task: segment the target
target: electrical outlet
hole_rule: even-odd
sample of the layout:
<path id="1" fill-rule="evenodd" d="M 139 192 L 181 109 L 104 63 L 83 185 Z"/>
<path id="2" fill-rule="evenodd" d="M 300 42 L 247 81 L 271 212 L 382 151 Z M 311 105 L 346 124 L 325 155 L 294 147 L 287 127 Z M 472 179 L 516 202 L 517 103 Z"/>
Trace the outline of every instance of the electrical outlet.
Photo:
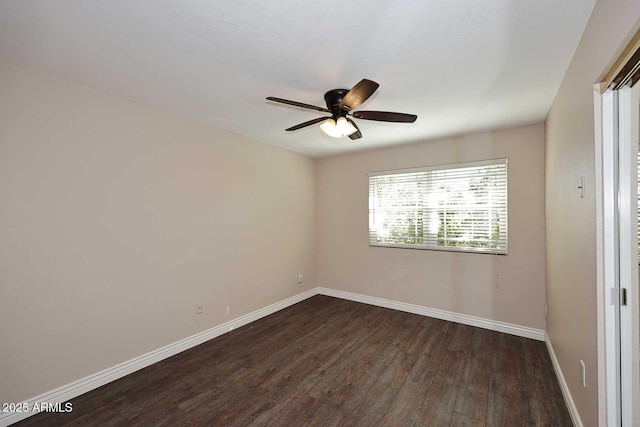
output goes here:
<path id="1" fill-rule="evenodd" d="M 195 313 L 198 314 L 202 314 L 203 312 L 203 303 L 201 302 L 197 302 L 196 305 Z"/>
<path id="2" fill-rule="evenodd" d="M 303 282 L 303 275 L 301 274 L 299 274 L 297 278 L 297 282 L 298 284 L 302 284 Z"/>

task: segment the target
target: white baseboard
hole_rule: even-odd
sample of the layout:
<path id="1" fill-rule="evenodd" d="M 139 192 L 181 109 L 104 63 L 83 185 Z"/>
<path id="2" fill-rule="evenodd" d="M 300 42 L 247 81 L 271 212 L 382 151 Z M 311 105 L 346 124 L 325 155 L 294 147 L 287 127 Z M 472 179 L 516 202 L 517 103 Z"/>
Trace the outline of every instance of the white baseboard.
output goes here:
<path id="1" fill-rule="evenodd" d="M 544 330 L 537 329 L 468 315 L 406 303 L 348 292 L 322 287 L 318 287 L 318 293 L 320 294 L 373 305 L 445 320 L 509 334 L 541 341 L 545 341 L 545 334 Z"/>
<path id="2" fill-rule="evenodd" d="M 317 287 L 250 313 L 173 343 L 148 353 L 86 377 L 22 402 L 28 404 L 31 409 L 35 403 L 62 403 L 94 389 L 184 351 L 217 337 L 232 330 L 274 313 L 313 296 L 317 294 Z M 9 425 L 36 414 L 32 412 L 14 412 L 10 413 L 0 413 L 0 427 Z"/>
<path id="3" fill-rule="evenodd" d="M 564 377 L 551 343 L 547 335 L 545 339 L 546 346 L 552 362 L 553 367 L 571 418 L 575 427 L 583 427 L 583 424 L 571 395 L 570 391 Z"/>

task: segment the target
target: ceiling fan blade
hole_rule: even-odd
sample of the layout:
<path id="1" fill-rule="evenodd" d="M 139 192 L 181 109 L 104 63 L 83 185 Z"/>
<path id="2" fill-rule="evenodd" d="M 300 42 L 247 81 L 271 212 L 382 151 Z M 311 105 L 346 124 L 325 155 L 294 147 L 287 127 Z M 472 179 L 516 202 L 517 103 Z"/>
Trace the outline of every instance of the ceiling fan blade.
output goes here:
<path id="1" fill-rule="evenodd" d="M 351 123 L 357 130 L 356 132 L 348 136 L 352 140 L 362 138 L 362 134 L 355 122 L 350 119 L 347 119 L 349 123 Z"/>
<path id="2" fill-rule="evenodd" d="M 373 81 L 367 79 L 363 79 L 358 83 L 345 95 L 340 104 L 341 109 L 346 107 L 349 110 L 355 109 L 364 102 L 376 91 L 379 86 L 379 84 Z"/>
<path id="3" fill-rule="evenodd" d="M 416 115 L 410 114 L 392 112 L 378 111 L 358 111 L 351 114 L 355 118 L 361 119 L 378 121 L 389 122 L 393 122 L 412 123 L 416 121 L 417 117 Z"/>
<path id="4" fill-rule="evenodd" d="M 299 124 L 286 129 L 286 131 L 294 131 L 315 124 L 319 123 L 328 119 L 332 117 L 321 117 L 319 118 L 313 119 Z"/>
<path id="5" fill-rule="evenodd" d="M 313 105 L 302 103 L 295 101 L 288 100 L 280 98 L 272 97 L 267 97 L 266 99 L 270 101 L 281 103 L 285 104 L 299 107 L 323 112 L 330 112 L 327 108 L 315 106 Z"/>

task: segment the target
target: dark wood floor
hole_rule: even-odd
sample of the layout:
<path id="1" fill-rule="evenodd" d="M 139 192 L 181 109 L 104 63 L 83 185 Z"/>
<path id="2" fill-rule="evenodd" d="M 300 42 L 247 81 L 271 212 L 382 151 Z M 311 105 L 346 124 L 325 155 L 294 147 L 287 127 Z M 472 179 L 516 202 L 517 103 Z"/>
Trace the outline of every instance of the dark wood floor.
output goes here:
<path id="1" fill-rule="evenodd" d="M 324 296 L 316 296 L 137 372 L 72 400 L 73 412 L 63 414 L 39 414 L 16 424 L 22 426 L 64 425 L 235 426 L 474 426 L 572 426 L 544 344 L 536 341 L 449 322 Z"/>

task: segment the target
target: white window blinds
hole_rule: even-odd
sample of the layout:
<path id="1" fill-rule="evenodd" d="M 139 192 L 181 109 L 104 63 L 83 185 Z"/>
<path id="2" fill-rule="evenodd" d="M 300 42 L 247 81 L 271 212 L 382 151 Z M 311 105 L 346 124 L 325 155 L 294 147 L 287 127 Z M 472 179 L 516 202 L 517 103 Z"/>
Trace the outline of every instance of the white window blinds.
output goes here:
<path id="1" fill-rule="evenodd" d="M 390 171 L 373 172 L 369 174 L 369 243 L 373 246 L 462 251 L 507 254 L 507 158 L 484 161 Z"/>

